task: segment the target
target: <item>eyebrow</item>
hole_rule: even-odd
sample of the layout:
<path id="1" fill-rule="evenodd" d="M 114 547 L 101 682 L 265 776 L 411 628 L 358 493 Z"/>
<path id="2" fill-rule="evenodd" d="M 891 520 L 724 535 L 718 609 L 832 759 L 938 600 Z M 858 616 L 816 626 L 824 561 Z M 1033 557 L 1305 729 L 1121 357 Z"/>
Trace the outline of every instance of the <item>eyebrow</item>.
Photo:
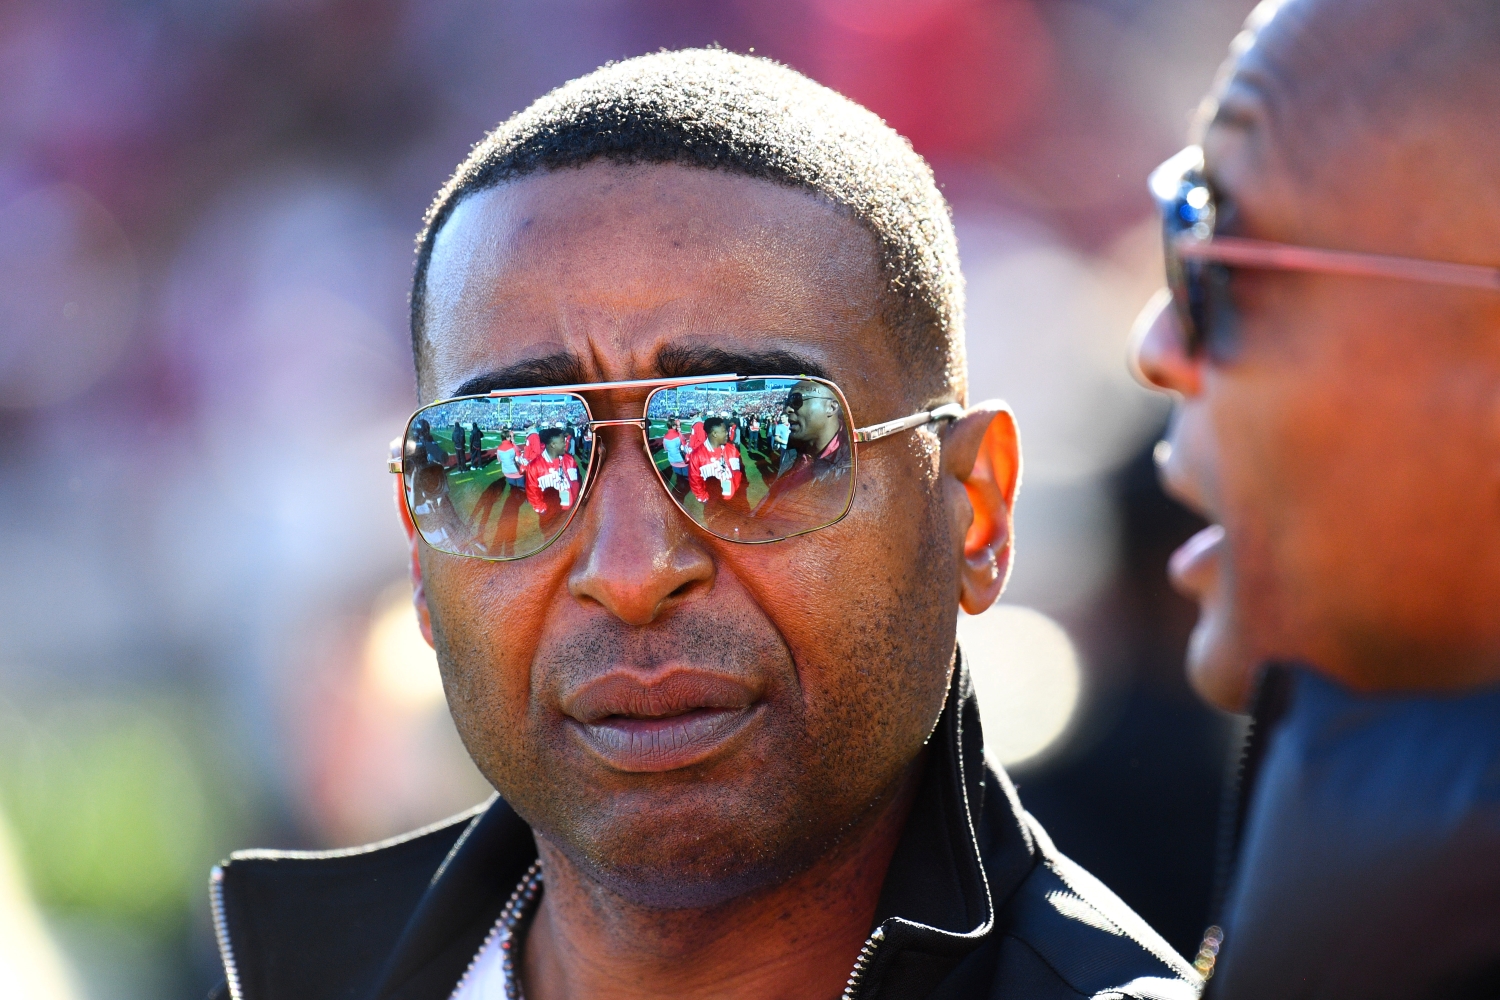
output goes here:
<path id="1" fill-rule="evenodd" d="M 663 378 L 707 376 L 729 373 L 745 375 L 804 375 L 829 379 L 824 367 L 805 355 L 785 350 L 743 351 L 669 345 L 659 351 L 656 358 L 656 367 Z M 472 377 L 456 388 L 449 398 L 485 394 L 508 389 L 538 388 L 559 385 L 586 384 L 591 380 L 580 356 L 565 351 L 519 362 Z"/>
<path id="2" fill-rule="evenodd" d="M 582 359 L 566 351 L 519 362 L 475 376 L 465 381 L 451 395 L 455 397 L 486 394 L 500 390 L 532 388 L 583 383 L 589 380 Z"/>
<path id="3" fill-rule="evenodd" d="M 664 377 L 672 378 L 679 377 L 704 376 L 731 372 L 747 376 L 776 375 L 808 375 L 825 379 L 830 378 L 823 367 L 809 357 L 795 352 L 778 349 L 759 351 L 727 350 L 715 348 L 668 345 L 657 352 L 657 366 Z"/>

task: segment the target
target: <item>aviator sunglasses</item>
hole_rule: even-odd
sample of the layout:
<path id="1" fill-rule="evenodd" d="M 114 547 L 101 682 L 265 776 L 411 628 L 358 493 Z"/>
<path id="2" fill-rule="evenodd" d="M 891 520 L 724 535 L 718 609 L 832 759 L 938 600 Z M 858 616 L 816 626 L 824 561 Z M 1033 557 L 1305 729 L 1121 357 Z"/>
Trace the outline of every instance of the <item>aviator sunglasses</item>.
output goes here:
<path id="1" fill-rule="evenodd" d="M 599 428 L 639 426 L 659 483 L 680 510 L 705 531 L 727 541 L 753 544 L 779 541 L 828 527 L 849 513 L 855 494 L 858 445 L 964 415 L 958 403 L 855 429 L 845 395 L 831 380 L 807 376 L 723 376 L 590 383 L 496 392 L 443 399 L 417 410 L 391 448 L 388 470 L 402 476 L 404 502 L 424 542 L 445 553 L 496 561 L 520 559 L 540 552 L 562 535 L 586 497 L 605 452 Z M 584 393 L 651 388 L 640 418 L 594 420 Z"/>
<path id="2" fill-rule="evenodd" d="M 1203 149 L 1192 145 L 1164 163 L 1150 176 L 1149 187 L 1163 215 L 1166 273 L 1172 301 L 1190 352 L 1194 353 L 1206 347 L 1212 356 L 1229 347 L 1234 337 L 1234 317 L 1229 286 L 1232 267 L 1392 279 L 1500 291 L 1500 269 L 1474 265 L 1308 247 L 1215 234 L 1219 211 L 1214 192 L 1206 179 Z"/>

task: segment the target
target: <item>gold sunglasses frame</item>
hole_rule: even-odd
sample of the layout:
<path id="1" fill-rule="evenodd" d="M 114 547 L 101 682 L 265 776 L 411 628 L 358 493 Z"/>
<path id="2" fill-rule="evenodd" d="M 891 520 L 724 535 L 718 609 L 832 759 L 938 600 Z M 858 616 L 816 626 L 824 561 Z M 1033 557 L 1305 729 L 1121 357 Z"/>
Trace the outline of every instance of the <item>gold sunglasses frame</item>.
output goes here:
<path id="1" fill-rule="evenodd" d="M 708 376 L 629 380 L 501 390 L 439 399 L 420 407 L 408 418 L 401 435 L 391 441 L 387 467 L 389 473 L 402 474 L 404 446 L 414 424 L 422 413 L 441 405 L 468 400 L 566 394 L 578 397 L 588 418 L 580 427 L 595 428 L 633 426 L 640 428 L 644 448 L 650 457 L 649 406 L 658 393 L 685 386 L 754 379 L 781 379 L 814 382 L 830 389 L 851 424 L 854 416 L 840 387 L 826 378 L 804 375 L 743 375 L 730 373 Z M 850 451 L 850 487 L 846 504 L 837 517 L 821 525 L 771 539 L 743 539 L 721 536 L 695 520 L 667 485 L 652 459 L 656 480 L 680 512 L 699 529 L 716 538 L 738 544 L 771 544 L 828 528 L 842 520 L 852 508 L 856 490 L 859 445 L 936 422 L 961 418 L 965 411 L 960 404 L 950 403 L 900 418 L 854 429 Z M 585 503 L 605 453 L 601 450 L 589 461 L 577 499 L 564 523 L 543 545 L 523 555 L 495 556 L 453 552 L 433 546 L 417 526 L 423 543 L 446 554 L 495 562 L 512 562 L 539 554 L 562 537 Z M 595 420 L 584 392 L 651 388 L 642 405 L 642 417 Z M 415 526 L 416 520 L 409 484 L 402 482 L 402 501 Z M 596 439 L 595 449 L 602 449 L 602 443 Z"/>

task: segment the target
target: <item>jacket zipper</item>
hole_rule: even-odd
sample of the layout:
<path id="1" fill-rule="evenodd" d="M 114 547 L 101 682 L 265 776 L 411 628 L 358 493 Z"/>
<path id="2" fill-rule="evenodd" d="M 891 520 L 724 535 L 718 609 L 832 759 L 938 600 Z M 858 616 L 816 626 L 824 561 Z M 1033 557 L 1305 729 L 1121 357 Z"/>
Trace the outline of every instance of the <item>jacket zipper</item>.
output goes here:
<path id="1" fill-rule="evenodd" d="M 231 1000 L 242 1000 L 242 994 L 227 923 L 223 898 L 224 888 L 224 875 L 221 867 L 216 865 L 211 872 L 211 911 L 217 943 L 224 969 L 227 987 Z"/>
<path id="2" fill-rule="evenodd" d="M 853 1000 L 876 952 L 885 935 L 882 927 L 877 927 L 865 942 L 855 962 L 844 991 L 841 996 L 841 1000 Z"/>

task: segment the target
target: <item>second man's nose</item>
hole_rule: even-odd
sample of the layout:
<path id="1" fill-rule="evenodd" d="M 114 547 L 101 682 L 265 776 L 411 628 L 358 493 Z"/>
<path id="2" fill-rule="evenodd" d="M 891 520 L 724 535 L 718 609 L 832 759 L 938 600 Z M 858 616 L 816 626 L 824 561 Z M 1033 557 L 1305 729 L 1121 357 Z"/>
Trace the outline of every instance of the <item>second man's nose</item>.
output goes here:
<path id="1" fill-rule="evenodd" d="M 1148 388 L 1192 396 L 1201 390 L 1201 363 L 1190 351 L 1169 291 L 1164 289 L 1152 298 L 1138 318 L 1132 335 L 1129 362 L 1133 372 L 1139 381 Z"/>

